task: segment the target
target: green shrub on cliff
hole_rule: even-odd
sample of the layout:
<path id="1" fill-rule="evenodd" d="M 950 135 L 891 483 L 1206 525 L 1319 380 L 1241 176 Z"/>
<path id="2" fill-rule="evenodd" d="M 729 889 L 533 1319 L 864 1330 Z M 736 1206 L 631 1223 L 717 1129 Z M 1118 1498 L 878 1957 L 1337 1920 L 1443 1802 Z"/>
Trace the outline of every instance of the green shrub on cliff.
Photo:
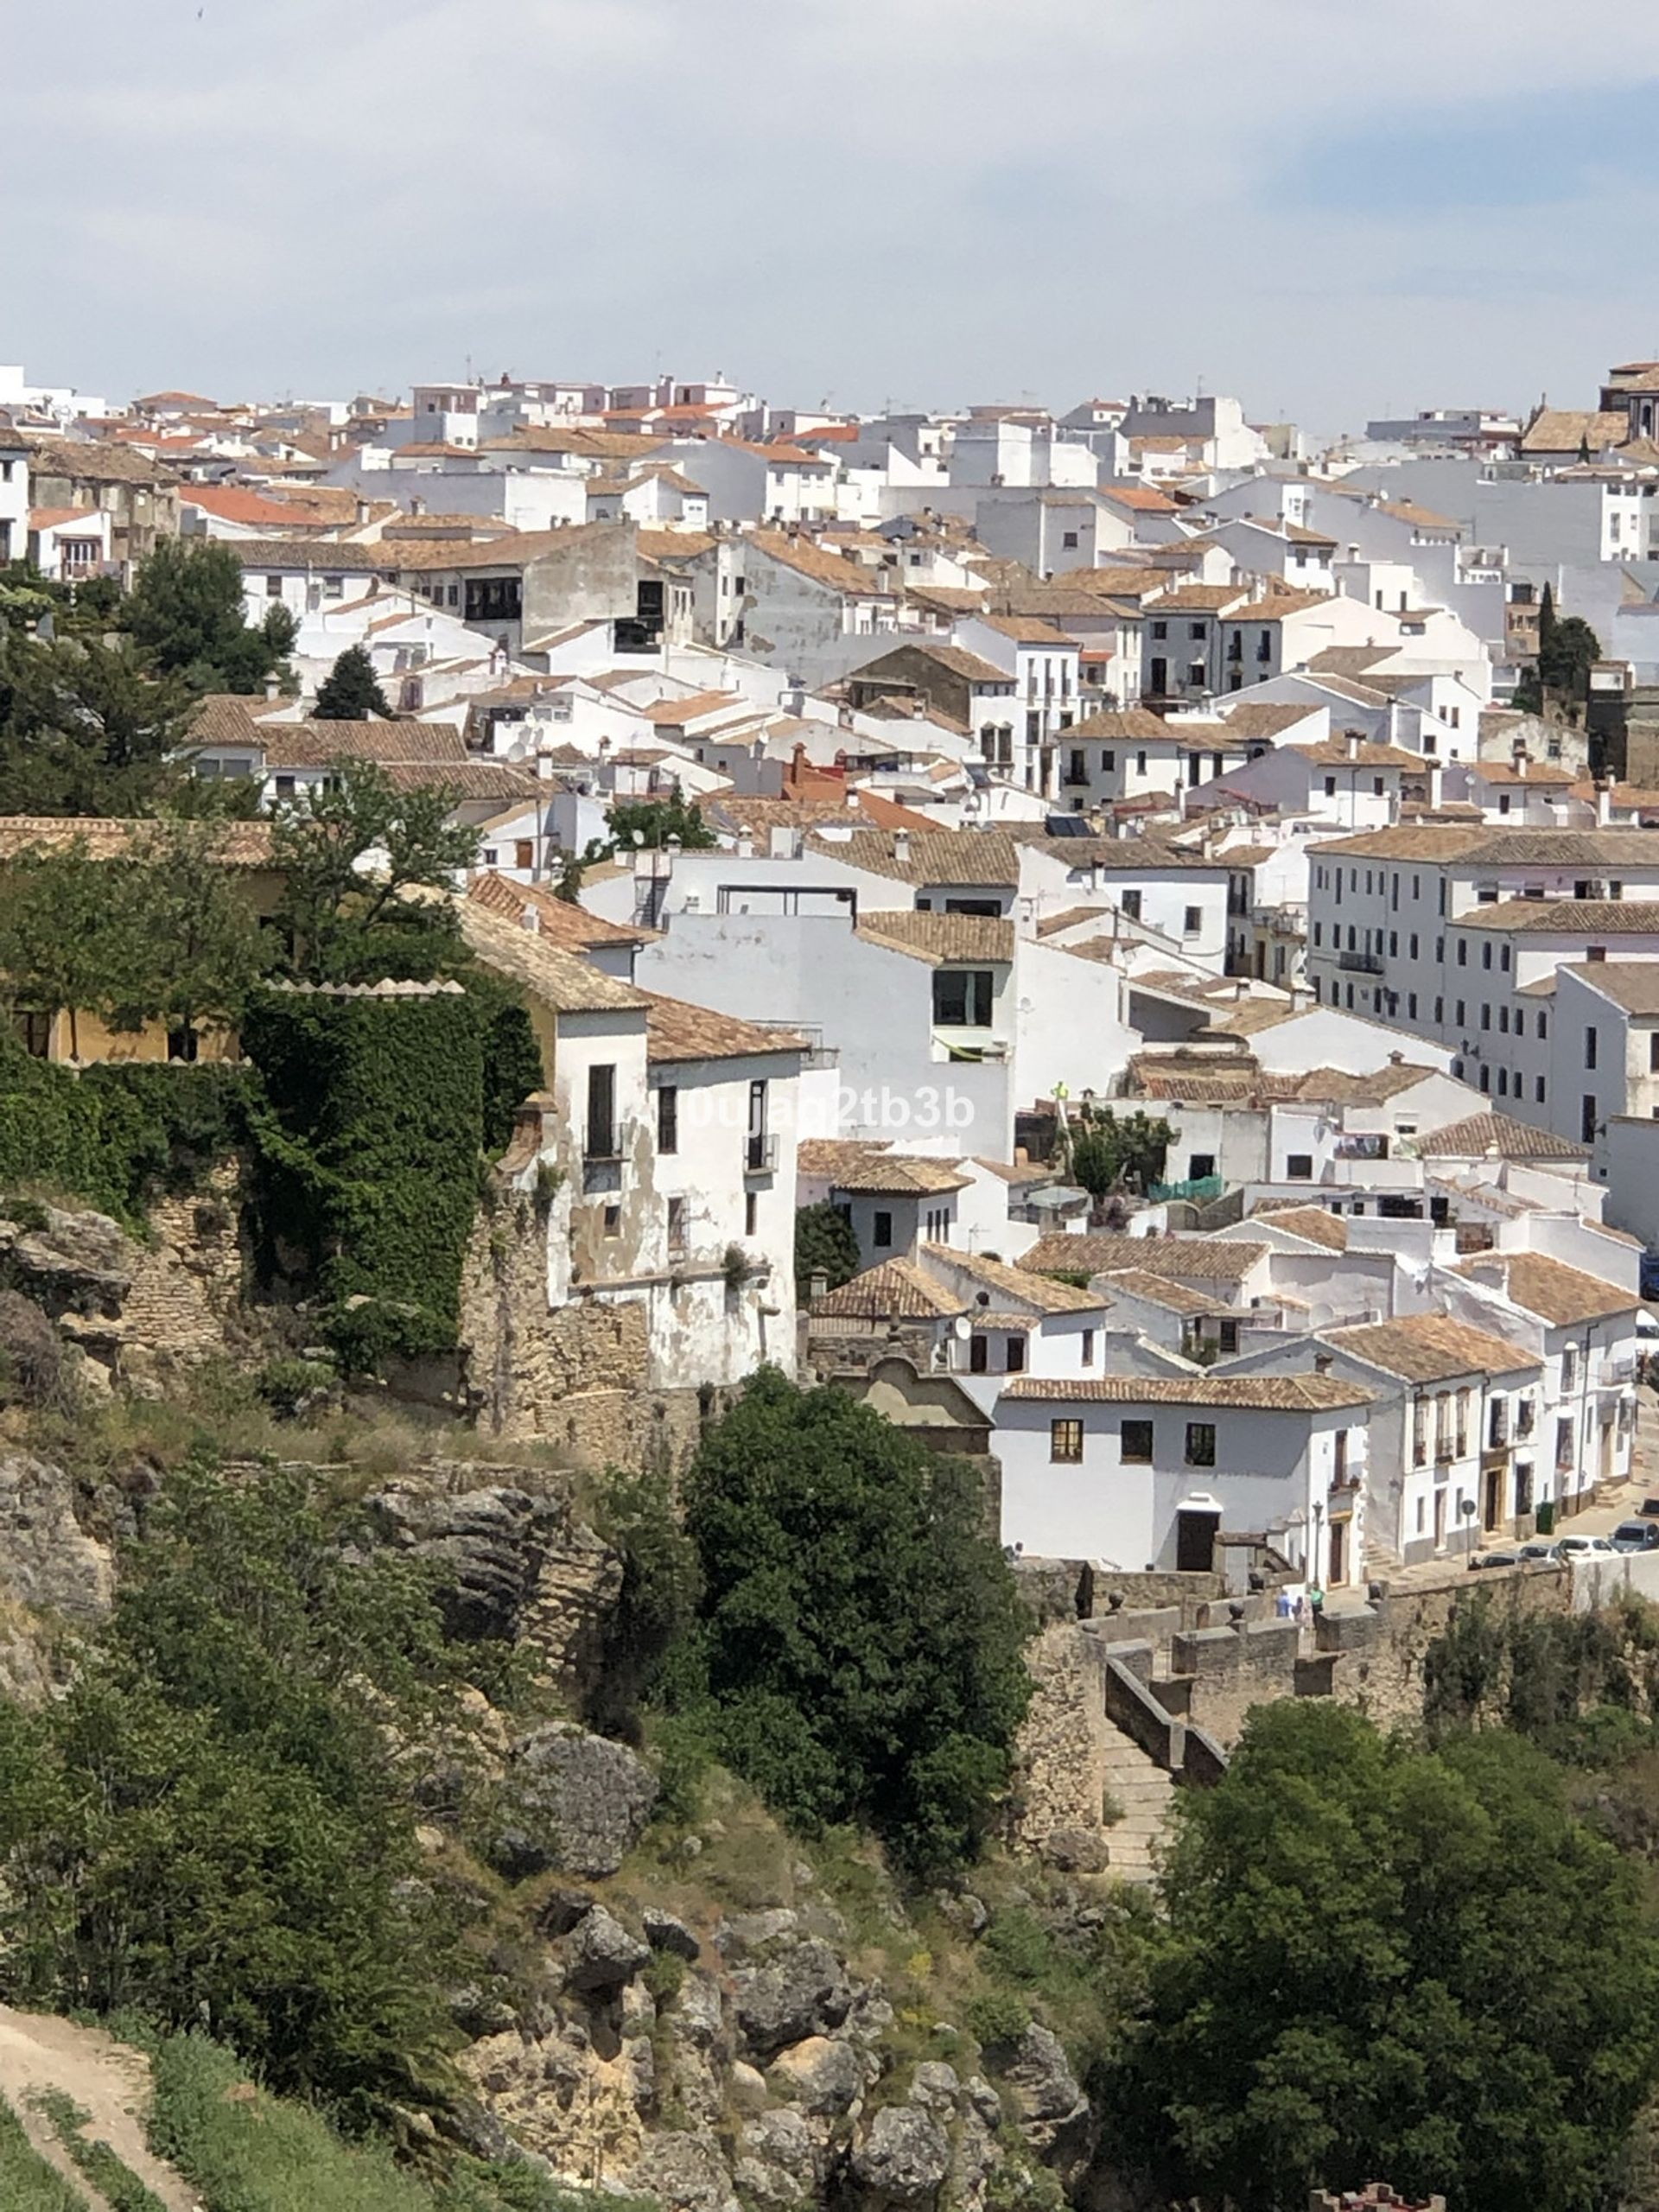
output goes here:
<path id="1" fill-rule="evenodd" d="M 1021 1654 L 1030 1627 L 1001 1553 L 985 1531 L 982 1484 L 971 1464 L 935 1453 L 836 1389 L 798 1390 L 774 1370 L 762 1370 L 737 1406 L 708 1433 L 683 1491 L 686 1532 L 696 1548 L 703 1586 L 693 1642 L 699 1688 L 678 1694 L 702 1706 L 719 1754 L 786 1818 L 809 1826 L 853 1820 L 874 1827 L 913 1871 L 947 1869 L 976 1855 L 1008 1777 L 1010 1751 L 1030 1694 Z"/>

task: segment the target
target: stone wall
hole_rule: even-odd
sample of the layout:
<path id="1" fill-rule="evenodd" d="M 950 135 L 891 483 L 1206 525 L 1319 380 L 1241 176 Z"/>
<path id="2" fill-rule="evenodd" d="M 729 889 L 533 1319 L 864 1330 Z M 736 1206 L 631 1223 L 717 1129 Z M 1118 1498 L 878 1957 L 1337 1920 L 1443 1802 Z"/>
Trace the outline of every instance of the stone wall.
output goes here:
<path id="1" fill-rule="evenodd" d="M 1023 1848 L 1036 1850 L 1058 1830 L 1101 1831 L 1107 1751 L 1113 1728 L 1106 1718 L 1101 1669 L 1106 1646 L 1074 1619 L 1055 1619 L 1039 1630 L 1026 1651 L 1034 1690 L 1017 1749 L 1017 1777 L 1010 1827 L 1011 1840 Z"/>
<path id="2" fill-rule="evenodd" d="M 548 1302 L 545 1224 L 536 1199 L 528 1192 L 510 1192 L 480 1211 L 463 1272 L 461 1330 L 467 1395 L 481 1429 L 506 1440 L 543 1439 L 556 1446 L 574 1466 L 683 1466 L 695 1451 L 706 1412 L 717 1411 L 719 1394 L 705 1407 L 698 1391 L 652 1389 L 645 1301 L 576 1298 L 556 1308 Z"/>
<path id="3" fill-rule="evenodd" d="M 204 1192 L 197 1195 L 162 1198 L 149 1211 L 150 1243 L 134 1248 L 130 1286 L 123 1302 L 119 1371 L 127 1380 L 162 1379 L 170 1366 L 189 1366 L 223 1354 L 246 1338 L 249 1324 L 242 1304 L 245 1273 L 235 1167 L 215 1171 Z"/>

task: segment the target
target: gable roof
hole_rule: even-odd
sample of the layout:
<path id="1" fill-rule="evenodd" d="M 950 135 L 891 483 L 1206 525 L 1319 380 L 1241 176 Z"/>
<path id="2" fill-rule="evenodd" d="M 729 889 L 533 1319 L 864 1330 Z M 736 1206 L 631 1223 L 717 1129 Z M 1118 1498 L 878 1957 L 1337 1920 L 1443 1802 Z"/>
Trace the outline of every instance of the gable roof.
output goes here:
<path id="1" fill-rule="evenodd" d="M 1634 1311 L 1639 1304 L 1638 1293 L 1624 1290 L 1604 1278 L 1593 1276 L 1541 1253 L 1484 1254 L 1461 1263 L 1455 1272 L 1474 1281 L 1497 1282 L 1514 1305 L 1553 1325 L 1573 1325 Z"/>
<path id="2" fill-rule="evenodd" d="M 931 911 L 867 911 L 857 921 L 855 935 L 933 965 L 972 961 L 1010 965 L 1014 959 L 1015 928 L 1012 919 Z"/>
<path id="3" fill-rule="evenodd" d="M 834 1188 L 872 1195 L 944 1195 L 967 1186 L 972 1179 L 962 1173 L 957 1162 L 944 1156 L 897 1154 L 883 1141 L 835 1139 L 804 1139 L 798 1144 L 797 1165 L 800 1178 L 828 1181 Z"/>
<path id="4" fill-rule="evenodd" d="M 1589 1158 L 1589 1147 L 1500 1113 L 1474 1114 L 1459 1122 L 1421 1135 L 1414 1141 L 1420 1158 L 1478 1159 L 1494 1151 L 1502 1158 L 1520 1160 L 1584 1160 Z"/>
<path id="5" fill-rule="evenodd" d="M 1525 1350 L 1487 1331 L 1441 1313 L 1424 1313 L 1389 1321 L 1340 1327 L 1323 1332 L 1332 1345 L 1402 1379 L 1414 1382 L 1434 1382 L 1479 1372 L 1503 1374 L 1536 1367 L 1540 1362 Z"/>
<path id="6" fill-rule="evenodd" d="M 524 886 L 492 871 L 474 877 L 467 886 L 467 896 L 522 928 L 527 914 L 536 918 L 535 935 L 565 950 L 582 951 L 595 947 L 636 947 L 655 931 L 619 925 L 560 897 L 543 886 Z"/>
<path id="7" fill-rule="evenodd" d="M 1108 1377 L 1091 1380 L 1048 1380 L 1024 1374 L 1005 1386 L 1001 1396 L 1013 1400 L 1185 1406 L 1287 1412 L 1338 1410 L 1372 1404 L 1375 1395 L 1333 1376 L 1308 1373 L 1295 1375 L 1209 1375 L 1187 1378 Z"/>
<path id="8" fill-rule="evenodd" d="M 826 857 L 838 857 L 859 869 L 925 888 L 955 885 L 1017 888 L 1020 874 L 1016 845 L 1006 832 L 995 830 L 940 830 L 907 833 L 868 828 L 855 829 L 849 837 L 815 833 L 810 839 L 814 850 Z"/>
<path id="9" fill-rule="evenodd" d="M 804 1052 L 808 1039 L 791 1031 L 762 1027 L 710 1008 L 647 991 L 642 993 L 647 1007 L 647 1059 L 653 1063 L 688 1063 L 728 1058 L 747 1058 L 772 1054 Z"/>
<path id="10" fill-rule="evenodd" d="M 1052 1281 L 1024 1268 L 964 1252 L 947 1244 L 926 1243 L 921 1249 L 929 1258 L 959 1270 L 986 1289 L 1029 1306 L 1046 1314 L 1103 1311 L 1108 1301 L 1093 1292 Z"/>
<path id="11" fill-rule="evenodd" d="M 810 1312 L 812 1317 L 861 1319 L 950 1319 L 966 1312 L 968 1300 L 948 1291 L 915 1262 L 894 1257 L 868 1269 L 811 1302 Z"/>
<path id="12" fill-rule="evenodd" d="M 1022 1255 L 1018 1266 L 1028 1272 L 1098 1274 L 1128 1268 L 1180 1280 L 1241 1281 L 1270 1249 L 1263 1243 L 1197 1236 L 1139 1237 L 1116 1234 L 1089 1232 L 1080 1235 L 1053 1233 L 1039 1238 Z"/>

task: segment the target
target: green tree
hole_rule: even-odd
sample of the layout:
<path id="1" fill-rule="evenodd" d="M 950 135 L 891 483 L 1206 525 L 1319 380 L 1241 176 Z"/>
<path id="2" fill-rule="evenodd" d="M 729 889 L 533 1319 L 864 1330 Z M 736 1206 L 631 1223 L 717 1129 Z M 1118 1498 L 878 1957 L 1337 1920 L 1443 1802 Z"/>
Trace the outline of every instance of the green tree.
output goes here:
<path id="1" fill-rule="evenodd" d="M 148 664 L 159 674 L 180 676 L 196 691 L 257 692 L 271 675 L 285 675 L 282 662 L 295 637 L 293 619 L 283 607 L 273 607 L 257 627 L 245 620 L 243 570 L 233 548 L 209 540 L 162 539 L 142 565 L 125 608 L 125 626 Z"/>
<path id="2" fill-rule="evenodd" d="M 797 1286 L 804 1296 L 814 1274 L 824 1274 L 830 1290 L 841 1287 L 859 1272 L 861 1255 L 857 1236 L 846 1216 L 827 1200 L 798 1210 L 795 1224 L 794 1266 Z"/>
<path id="3" fill-rule="evenodd" d="M 210 823 L 176 821 L 143 829 L 111 890 L 118 906 L 114 919 L 129 948 L 126 1019 L 129 1024 L 159 1019 L 184 1039 L 181 1058 L 195 1058 L 195 1040 L 203 1024 L 232 1028 L 239 1021 L 250 992 L 269 964 L 271 948 L 238 873 L 222 857 L 222 832 Z"/>
<path id="4" fill-rule="evenodd" d="M 111 1019 L 126 1001 L 134 976 L 131 947 L 119 921 L 110 862 L 94 858 L 79 835 L 62 849 L 29 848 L 10 861 L 0 876 L 0 975 L 14 1007 L 68 1019 L 71 1058 L 79 1058 L 79 1016 L 88 1013 Z"/>
<path id="5" fill-rule="evenodd" d="M 1174 1135 L 1167 1122 L 1150 1117 L 1139 1108 L 1120 1119 L 1111 1108 L 1085 1108 L 1071 1137 L 1070 1172 L 1097 1203 L 1122 1183 L 1144 1191 L 1163 1176 L 1166 1154 Z"/>
<path id="6" fill-rule="evenodd" d="M 637 844 L 646 849 L 658 849 L 675 836 L 686 849 L 714 848 L 717 841 L 695 802 L 688 804 L 677 791 L 666 799 L 616 802 L 606 817 L 614 848 L 620 849 Z"/>
<path id="7" fill-rule="evenodd" d="M 1560 2212 L 1605 2202 L 1628 2128 L 1659 2072 L 1659 1944 L 1631 1869 L 1569 1812 L 1560 1771 L 1536 1748 L 1506 1732 L 1464 1737 L 1430 1752 L 1383 1737 L 1350 1707 L 1312 1700 L 1256 1707 L 1227 1776 L 1216 1789 L 1186 1794 L 1165 1884 L 1168 1941 L 1153 1967 L 1147 2013 L 1109 2094 L 1123 2139 L 1156 2174 L 1160 2193 L 1259 2212 L 1303 2201 L 1310 2184 L 1347 2190 L 1381 2175 L 1410 2197 L 1438 2190 L 1470 2212 L 1503 2212 L 1518 2202 Z"/>
<path id="8" fill-rule="evenodd" d="M 449 887 L 476 860 L 479 841 L 475 830 L 450 823 L 448 795 L 432 787 L 401 789 L 376 765 L 342 760 L 324 785 L 277 814 L 273 839 L 273 862 L 286 875 L 287 889 L 283 918 L 302 972 L 336 981 L 378 980 L 385 976 L 421 980 L 453 970 L 466 957 L 450 901 L 412 895 Z"/>
<path id="9" fill-rule="evenodd" d="M 1569 702 L 1582 702 L 1588 696 L 1590 670 L 1601 657 L 1601 643 L 1591 626 L 1580 618 L 1570 615 L 1553 624 L 1548 647 L 1543 644 L 1541 623 L 1538 673 L 1542 686 Z"/>
<path id="10" fill-rule="evenodd" d="M 124 640 L 109 643 L 99 639 L 42 639 L 9 630 L 0 636 L 0 812 L 45 815 L 128 815 L 150 812 L 186 779 L 168 756 L 181 741 L 189 701 L 181 683 L 149 675 Z"/>
<path id="11" fill-rule="evenodd" d="M 610 1734 L 637 1735 L 640 1713 L 684 1649 L 695 1623 L 701 1584 L 696 1549 L 679 1522 L 669 1480 L 658 1471 L 632 1472 L 610 1470 L 599 1494 L 597 1516 L 600 1532 L 623 1558 L 622 1585 L 603 1624 L 600 1657 L 587 1707 L 590 1724 Z"/>
<path id="12" fill-rule="evenodd" d="M 335 659 L 329 675 L 320 688 L 311 713 L 314 720 L 363 721 L 372 715 L 390 720 L 392 711 L 384 695 L 369 654 L 359 645 L 346 648 Z"/>
<path id="13" fill-rule="evenodd" d="M 918 1872 L 959 1865 L 976 1853 L 1008 1777 L 1011 1747 L 1030 1692 L 1021 1653 L 1030 1626 L 1006 1561 L 985 1527 L 985 1500 L 970 1463 L 934 1453 L 838 1389 L 798 1390 L 773 1369 L 760 1370 L 737 1406 L 707 1434 L 682 1491 L 686 1532 L 696 1548 L 703 1589 L 696 1641 L 697 1701 L 720 1754 L 787 1818 L 807 1825 L 854 1820 L 869 1824 Z"/>
<path id="14" fill-rule="evenodd" d="M 352 2102 L 409 2093 L 435 2065 L 445 2037 L 435 1987 L 450 1953 L 419 1883 L 405 1758 L 461 1678 L 425 1578 L 395 1558 L 353 1559 L 295 1477 L 269 1469 L 253 1481 L 192 1468 L 175 1476 L 129 1557 L 114 1611 L 64 1698 L 36 1713 L 0 1708 L 0 1843 L 8 1986 L 20 1996 L 104 2011 L 130 2004 L 168 2025 L 211 2025 L 277 2087 Z"/>

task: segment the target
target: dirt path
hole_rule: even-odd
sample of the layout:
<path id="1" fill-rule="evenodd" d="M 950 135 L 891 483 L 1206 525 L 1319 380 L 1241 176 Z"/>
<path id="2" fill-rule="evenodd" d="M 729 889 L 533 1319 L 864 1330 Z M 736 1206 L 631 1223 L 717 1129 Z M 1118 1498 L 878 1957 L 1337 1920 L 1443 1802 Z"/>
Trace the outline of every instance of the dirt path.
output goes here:
<path id="1" fill-rule="evenodd" d="M 79 2027 L 60 2018 L 27 2014 L 0 2005 L 0 2093 L 19 2115 L 35 2146 L 66 2175 L 85 2198 L 91 2212 L 109 2212 L 105 2202 L 73 2165 L 49 2125 L 28 2105 L 32 2089 L 55 2088 L 67 2094 L 92 2115 L 85 2134 L 106 2141 L 118 2158 L 174 2212 L 201 2212 L 198 2197 L 174 2170 L 152 2156 L 144 2140 L 143 2118 L 149 2096 L 148 2064 L 141 2054 L 118 2043 L 103 2031 Z"/>

